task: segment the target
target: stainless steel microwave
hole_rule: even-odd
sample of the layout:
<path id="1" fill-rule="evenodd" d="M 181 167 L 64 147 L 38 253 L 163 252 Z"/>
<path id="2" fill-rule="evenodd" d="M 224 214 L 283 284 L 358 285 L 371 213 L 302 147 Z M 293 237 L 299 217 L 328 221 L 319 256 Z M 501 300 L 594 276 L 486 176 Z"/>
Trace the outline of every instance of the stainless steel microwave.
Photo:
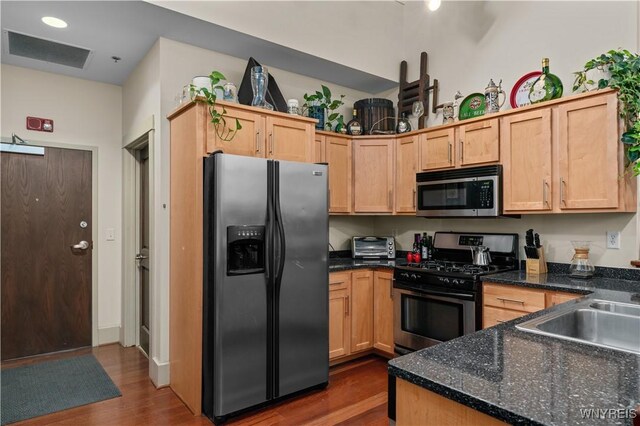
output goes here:
<path id="1" fill-rule="evenodd" d="M 502 215 L 502 165 L 489 166 L 419 173 L 416 175 L 417 195 L 417 206 L 416 215 L 423 217 L 496 217 Z"/>

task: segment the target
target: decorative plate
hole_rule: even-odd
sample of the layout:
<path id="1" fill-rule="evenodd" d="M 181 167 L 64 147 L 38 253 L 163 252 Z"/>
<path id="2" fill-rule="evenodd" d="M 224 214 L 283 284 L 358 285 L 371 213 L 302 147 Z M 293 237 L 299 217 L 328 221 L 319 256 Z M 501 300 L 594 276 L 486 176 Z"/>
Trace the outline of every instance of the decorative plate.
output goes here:
<path id="1" fill-rule="evenodd" d="M 515 84 L 511 91 L 510 98 L 510 103 L 513 108 L 516 108 L 531 104 L 529 97 L 529 92 L 531 87 L 536 80 L 542 73 L 541 71 L 533 71 L 521 77 Z"/>
<path id="2" fill-rule="evenodd" d="M 459 120 L 463 120 L 476 117 L 483 116 L 485 112 L 485 98 L 483 94 L 479 93 L 472 93 L 464 99 L 461 103 L 459 108 L 459 112 L 458 116 Z"/>

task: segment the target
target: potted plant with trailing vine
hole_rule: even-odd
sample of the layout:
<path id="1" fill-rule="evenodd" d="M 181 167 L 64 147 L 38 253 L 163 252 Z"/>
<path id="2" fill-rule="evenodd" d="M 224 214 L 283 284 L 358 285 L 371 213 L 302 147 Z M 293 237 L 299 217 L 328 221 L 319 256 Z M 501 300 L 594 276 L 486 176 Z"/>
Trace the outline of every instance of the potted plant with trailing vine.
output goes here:
<path id="1" fill-rule="evenodd" d="M 597 89 L 609 87 L 617 90 L 620 103 L 620 115 L 624 122 L 625 130 L 621 137 L 621 142 L 625 144 L 627 160 L 635 176 L 640 175 L 640 56 L 627 50 L 619 49 L 609 51 L 587 62 L 583 70 L 575 73 L 576 77 L 573 89 L 575 91 L 585 90 L 590 85 L 596 85 L 595 81 L 590 80 L 587 73 L 593 70 L 599 70 L 605 74 L 597 81 Z"/>
<path id="2" fill-rule="evenodd" d="M 304 111 L 308 111 L 308 116 L 319 120 L 316 129 L 340 132 L 344 127 L 344 116 L 335 111 L 339 108 L 344 105 L 343 99 L 346 96 L 341 94 L 339 99 L 332 99 L 332 94 L 329 88 L 325 85 L 321 85 L 321 91 L 317 91 L 312 94 L 304 94 L 303 97 L 305 101 L 302 107 Z M 325 109 L 327 113 L 325 122 Z"/>
<path id="3" fill-rule="evenodd" d="M 228 113 L 223 105 L 220 113 L 216 108 L 216 103 L 217 99 L 216 90 L 224 91 L 223 86 L 219 83 L 227 78 L 218 71 L 213 70 L 209 75 L 210 83 L 210 88 L 200 87 L 190 84 L 190 91 L 191 99 L 197 102 L 202 102 L 208 105 L 209 114 L 217 136 L 224 141 L 231 141 L 242 127 L 237 117 L 232 127 L 228 126 L 225 116 Z"/>

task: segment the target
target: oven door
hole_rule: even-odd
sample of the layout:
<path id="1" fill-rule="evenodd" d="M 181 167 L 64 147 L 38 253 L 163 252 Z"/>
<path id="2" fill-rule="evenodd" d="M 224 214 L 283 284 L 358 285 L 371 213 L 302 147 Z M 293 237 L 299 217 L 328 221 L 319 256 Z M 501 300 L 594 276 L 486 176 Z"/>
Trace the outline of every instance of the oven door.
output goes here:
<path id="1" fill-rule="evenodd" d="M 499 194 L 499 176 L 486 176 L 421 182 L 417 182 L 417 216 L 430 217 L 455 217 L 478 216 L 497 216 L 501 214 Z"/>
<path id="2" fill-rule="evenodd" d="M 471 333 L 476 331 L 475 323 L 476 319 L 476 303 L 474 294 L 465 292 L 455 293 L 440 292 L 435 290 L 430 292 L 408 290 L 401 288 L 394 288 L 394 335 L 395 345 L 410 350 L 418 350 L 424 348 Z"/>

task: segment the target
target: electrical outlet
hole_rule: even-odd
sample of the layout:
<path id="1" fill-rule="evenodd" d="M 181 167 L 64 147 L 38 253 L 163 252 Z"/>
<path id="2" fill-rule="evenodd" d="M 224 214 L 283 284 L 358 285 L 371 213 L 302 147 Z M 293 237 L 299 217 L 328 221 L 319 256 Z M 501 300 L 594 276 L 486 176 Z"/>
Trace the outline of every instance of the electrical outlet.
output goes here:
<path id="1" fill-rule="evenodd" d="M 620 249 L 620 232 L 618 231 L 607 231 L 606 236 L 607 234 L 607 249 Z"/>

